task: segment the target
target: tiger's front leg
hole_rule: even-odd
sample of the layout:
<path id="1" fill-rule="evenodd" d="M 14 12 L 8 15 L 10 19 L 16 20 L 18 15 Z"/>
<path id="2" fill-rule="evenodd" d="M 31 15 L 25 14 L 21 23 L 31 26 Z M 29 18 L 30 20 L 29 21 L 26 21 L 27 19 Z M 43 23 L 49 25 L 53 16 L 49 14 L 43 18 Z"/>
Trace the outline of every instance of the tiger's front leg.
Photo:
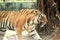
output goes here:
<path id="1" fill-rule="evenodd" d="M 16 26 L 16 30 L 18 38 L 18 40 L 22 40 L 22 29 L 23 23 L 22 25 L 20 20 L 18 20 Z"/>
<path id="2" fill-rule="evenodd" d="M 33 25 L 29 27 L 28 30 L 29 35 L 31 36 L 36 40 L 42 40 L 42 39 L 37 32 L 35 28 L 35 25 Z"/>
<path id="3" fill-rule="evenodd" d="M 17 20 L 16 25 L 16 30 L 18 38 L 18 40 L 22 40 L 22 30 L 23 26 L 25 23 L 26 19 L 23 17 L 19 17 L 21 18 Z"/>
<path id="4" fill-rule="evenodd" d="M 22 32 L 21 28 L 17 27 L 19 28 L 16 28 L 16 32 L 18 37 L 18 40 L 22 40 Z"/>

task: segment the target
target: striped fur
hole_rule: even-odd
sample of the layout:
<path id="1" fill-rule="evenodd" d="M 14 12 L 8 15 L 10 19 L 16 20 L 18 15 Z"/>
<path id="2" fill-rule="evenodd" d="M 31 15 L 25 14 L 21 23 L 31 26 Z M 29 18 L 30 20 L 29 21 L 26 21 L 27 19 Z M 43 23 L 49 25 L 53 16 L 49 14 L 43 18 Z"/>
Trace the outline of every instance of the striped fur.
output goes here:
<path id="1" fill-rule="evenodd" d="M 3 17 L 1 19 L 2 21 L 4 26 L 1 26 L 4 27 L 5 26 L 6 29 L 15 30 L 16 30 L 17 35 L 19 40 L 23 40 L 20 38 L 22 38 L 22 34 L 21 34 L 24 27 L 25 29 L 33 38 L 37 40 L 41 40 L 40 36 L 38 34 L 35 29 L 36 25 L 41 22 L 43 22 L 44 26 L 46 24 L 47 20 L 46 16 L 42 14 L 40 14 L 42 13 L 37 10 L 33 9 L 21 9 L 23 10 L 15 11 L 4 11 L 0 12 L 0 16 Z M 42 18 L 41 19 L 41 17 L 42 17 Z M 4 20 L 2 20 L 2 19 L 3 19 Z"/>

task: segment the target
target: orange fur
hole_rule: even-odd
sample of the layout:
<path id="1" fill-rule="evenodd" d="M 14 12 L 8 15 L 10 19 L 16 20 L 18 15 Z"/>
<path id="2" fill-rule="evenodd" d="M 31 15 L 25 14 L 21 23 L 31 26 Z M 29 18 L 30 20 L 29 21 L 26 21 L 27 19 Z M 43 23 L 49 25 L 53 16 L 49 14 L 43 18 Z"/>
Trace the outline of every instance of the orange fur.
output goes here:
<path id="1" fill-rule="evenodd" d="M 19 18 L 18 21 L 16 23 L 16 30 L 18 34 L 19 39 L 21 40 L 22 34 L 21 35 L 22 31 L 22 28 L 25 23 L 29 18 L 33 18 L 34 14 L 31 14 L 27 16 L 25 15 L 20 16 L 20 20 Z M 27 31 L 28 31 L 28 30 L 27 29 Z"/>
<path id="2" fill-rule="evenodd" d="M 2 21 L 3 17 L 0 16 L 0 23 Z"/>
<path id="3" fill-rule="evenodd" d="M 32 9 L 23 9 L 25 10 L 21 9 L 23 10 L 17 12 L 13 11 L 9 11 L 7 12 L 8 14 L 7 18 L 8 17 L 9 17 L 8 21 L 9 21 L 15 26 L 18 37 L 19 40 L 22 40 L 22 33 L 21 35 L 22 31 L 22 28 L 24 25 L 27 20 L 28 22 L 28 19 L 32 19 L 31 20 L 37 15 L 40 15 L 35 12 L 31 12 L 34 10 Z M 48 19 L 44 16 L 43 15 L 43 20 L 42 21 L 46 22 L 47 20 Z"/>
<path id="4" fill-rule="evenodd" d="M 22 28 L 27 20 L 30 18 L 31 19 L 37 14 L 33 13 L 30 13 L 34 10 L 32 9 L 33 10 L 26 9 L 25 10 L 21 10 L 21 11 L 17 13 L 15 11 L 7 12 L 9 13 L 7 17 L 9 17 L 8 21 L 9 21 L 14 25 L 15 25 L 16 30 L 18 37 L 19 40 L 22 40 L 22 33 L 21 35 L 22 31 Z"/>

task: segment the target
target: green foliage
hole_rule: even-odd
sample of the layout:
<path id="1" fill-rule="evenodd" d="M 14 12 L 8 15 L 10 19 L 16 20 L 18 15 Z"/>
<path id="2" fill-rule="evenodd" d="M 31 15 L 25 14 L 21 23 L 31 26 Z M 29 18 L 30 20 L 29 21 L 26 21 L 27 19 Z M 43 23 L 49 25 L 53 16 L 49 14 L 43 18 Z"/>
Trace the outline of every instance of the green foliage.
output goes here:
<path id="1" fill-rule="evenodd" d="M 33 2 L 9 2 L 11 3 L 6 2 L 2 2 L 1 4 L 0 2 L 0 10 L 19 10 L 23 8 L 25 9 L 28 8 L 37 8 L 37 3 Z"/>

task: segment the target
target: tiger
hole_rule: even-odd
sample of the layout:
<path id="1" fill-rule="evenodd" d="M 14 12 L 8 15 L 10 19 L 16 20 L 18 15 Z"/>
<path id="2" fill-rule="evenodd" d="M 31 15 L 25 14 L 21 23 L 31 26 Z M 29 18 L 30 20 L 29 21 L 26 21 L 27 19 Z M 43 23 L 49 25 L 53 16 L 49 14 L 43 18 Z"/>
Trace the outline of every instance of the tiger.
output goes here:
<path id="1" fill-rule="evenodd" d="M 1 22 L 0 23 L 1 27 L 0 25 L 1 28 L 5 28 L 11 30 L 15 30 L 17 34 L 18 38 L 18 40 L 22 40 L 22 31 L 25 29 L 29 34 L 31 36 L 36 40 L 42 40 L 42 39 L 37 32 L 35 28 L 36 28 L 38 24 L 42 23 L 41 27 L 42 27 L 47 23 L 47 19 L 46 15 L 41 12 L 37 9 L 22 9 L 18 11 L 0 11 L 0 20 Z M 23 28 L 24 28 L 24 29 L 23 30 Z"/>

